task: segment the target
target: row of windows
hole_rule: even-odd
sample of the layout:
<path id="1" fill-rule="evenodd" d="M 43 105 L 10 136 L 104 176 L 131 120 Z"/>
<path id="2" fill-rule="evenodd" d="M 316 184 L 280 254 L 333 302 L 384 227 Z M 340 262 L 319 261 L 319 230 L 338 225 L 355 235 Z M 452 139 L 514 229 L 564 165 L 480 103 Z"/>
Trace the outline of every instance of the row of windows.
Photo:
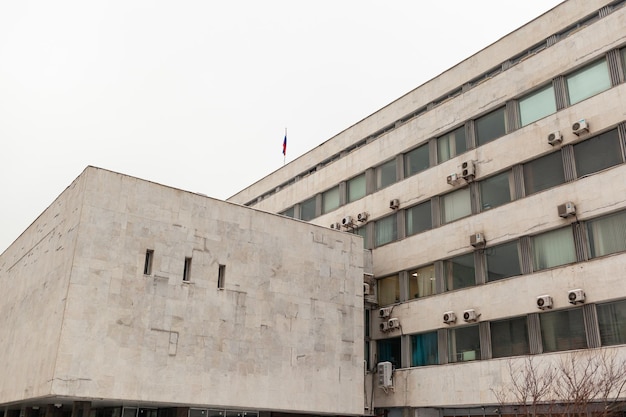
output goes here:
<path id="1" fill-rule="evenodd" d="M 532 236 L 525 236 L 513 241 L 489 247 L 386 277 L 378 279 L 376 288 L 379 305 L 388 305 L 407 300 L 429 296 L 448 291 L 459 289 L 568 264 L 626 251 L 626 211 L 621 211 L 583 222 L 577 222 L 567 227 L 553 230 Z"/>
<path id="2" fill-rule="evenodd" d="M 390 361 L 397 367 L 413 367 L 533 354 L 626 344 L 626 300 L 596 304 L 589 304 L 583 307 L 532 314 L 525 316 L 481 323 L 424 333 L 378 340 L 377 345 L 378 356 L 377 361 Z M 403 357 L 403 338 L 407 338 L 409 352 L 408 359 Z"/>
<path id="3" fill-rule="evenodd" d="M 280 213 L 307 221 L 337 209 L 344 204 L 350 203 L 392 184 L 421 172 L 439 163 L 444 162 L 473 148 L 490 142 L 531 123 L 610 88 L 623 81 L 626 65 L 626 47 L 618 51 L 610 51 L 607 56 L 569 74 L 557 77 L 548 84 L 483 116 L 469 121 L 452 131 L 445 134 L 342 183 L 318 195 L 312 197 Z M 621 67 L 618 73 L 610 69 L 615 67 Z"/>
<path id="4" fill-rule="evenodd" d="M 146 252 L 145 257 L 143 275 L 152 275 L 153 266 L 154 258 L 154 250 L 148 249 Z M 184 260 L 182 270 L 183 271 L 182 278 L 183 282 L 191 282 L 191 275 L 192 257 L 185 257 Z M 224 289 L 226 266 L 219 264 L 218 268 L 217 287 L 220 289 Z"/>

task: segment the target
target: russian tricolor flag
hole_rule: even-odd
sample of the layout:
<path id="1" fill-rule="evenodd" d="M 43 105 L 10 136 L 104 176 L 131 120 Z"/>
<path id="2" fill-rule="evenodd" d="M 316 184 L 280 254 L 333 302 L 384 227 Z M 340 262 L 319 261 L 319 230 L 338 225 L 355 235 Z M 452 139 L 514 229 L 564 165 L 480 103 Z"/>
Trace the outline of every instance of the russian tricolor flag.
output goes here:
<path id="1" fill-rule="evenodd" d="M 287 135 L 285 134 L 283 143 L 282 152 L 284 156 L 286 156 L 287 142 Z"/>

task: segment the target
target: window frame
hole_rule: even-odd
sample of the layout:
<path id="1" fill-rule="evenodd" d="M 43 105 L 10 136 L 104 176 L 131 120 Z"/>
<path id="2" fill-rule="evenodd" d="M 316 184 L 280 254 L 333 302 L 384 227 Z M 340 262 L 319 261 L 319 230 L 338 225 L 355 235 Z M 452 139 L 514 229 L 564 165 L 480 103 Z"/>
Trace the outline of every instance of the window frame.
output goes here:
<path id="1" fill-rule="evenodd" d="M 508 129 L 506 117 L 506 106 L 501 106 L 474 119 L 474 127 L 476 143 L 476 146 L 482 146 L 504 136 L 508 133 Z M 492 121 L 492 117 L 495 121 L 494 115 L 498 114 L 502 113 L 502 126 L 499 125 L 500 120 L 498 118 L 498 125 L 496 129 L 486 127 L 490 123 L 486 123 L 487 120 Z M 483 138 L 481 140 L 481 133 L 484 129 L 490 134 L 488 135 L 482 134 Z M 480 122 L 485 122 L 485 128 L 481 128 L 484 124 Z M 495 135 L 491 132 L 495 130 Z M 502 131 L 500 131 L 500 127 L 502 127 Z"/>
<path id="2" fill-rule="evenodd" d="M 608 61 L 605 56 L 585 65 L 564 76 L 567 95 L 567 100 L 570 106 L 574 105 L 594 96 L 608 90 L 612 87 L 611 79 Z M 581 76 L 588 71 L 592 71 L 596 67 L 602 64 L 604 64 L 606 79 L 601 81 L 608 81 L 608 84 L 603 84 L 602 88 L 598 87 L 591 89 L 583 94 L 578 94 L 575 101 L 572 98 L 572 87 L 574 82 L 570 83 L 570 80 Z M 593 84 L 596 84 L 595 80 Z"/>

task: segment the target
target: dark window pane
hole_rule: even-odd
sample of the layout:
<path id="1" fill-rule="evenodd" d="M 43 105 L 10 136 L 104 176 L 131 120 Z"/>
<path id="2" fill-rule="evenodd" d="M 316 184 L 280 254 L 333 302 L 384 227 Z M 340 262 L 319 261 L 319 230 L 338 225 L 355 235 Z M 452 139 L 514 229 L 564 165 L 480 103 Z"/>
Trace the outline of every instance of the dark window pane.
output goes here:
<path id="1" fill-rule="evenodd" d="M 474 256 L 473 252 L 468 254 L 463 255 L 444 261 L 444 271 L 445 291 L 450 291 L 475 285 L 475 277 Z"/>
<path id="2" fill-rule="evenodd" d="M 511 201 L 511 196 L 509 180 L 510 173 L 508 171 L 484 180 L 480 182 L 481 201 L 482 209 L 483 211 L 500 206 Z"/>
<path id="3" fill-rule="evenodd" d="M 597 305 L 597 313 L 598 317 L 601 341 L 602 346 L 622 344 L 626 344 L 626 300 L 604 304 Z"/>
<path id="4" fill-rule="evenodd" d="M 430 332 L 411 336 L 411 366 L 419 366 L 434 365 L 439 363 L 438 358 L 438 341 L 437 332 Z"/>
<path id="5" fill-rule="evenodd" d="M 475 121 L 477 139 L 477 143 L 479 146 L 485 144 L 506 134 L 505 119 L 505 109 L 504 107 L 483 116 Z"/>
<path id="6" fill-rule="evenodd" d="M 540 314 L 541 333 L 544 352 L 553 352 L 586 348 L 587 344 L 583 318 L 582 308 L 573 309 Z"/>
<path id="7" fill-rule="evenodd" d="M 430 167 L 429 158 L 429 149 L 428 145 L 424 145 L 405 154 L 405 177 L 411 176 L 426 169 Z"/>
<path id="8" fill-rule="evenodd" d="M 437 138 L 438 158 L 439 163 L 446 161 L 466 151 L 467 150 L 465 130 L 465 126 L 463 126 L 447 134 Z"/>
<path id="9" fill-rule="evenodd" d="M 615 129 L 584 141 L 574 145 L 574 154 L 575 158 L 577 175 L 580 177 L 596 172 L 621 163 L 622 159 L 618 133 Z"/>
<path id="10" fill-rule="evenodd" d="M 401 359 L 401 337 L 396 337 L 394 338 L 378 340 L 377 342 L 378 352 L 378 361 L 383 362 L 388 361 L 392 363 L 395 368 L 399 368 L 401 365 L 400 359 Z"/>
<path id="11" fill-rule="evenodd" d="M 375 223 L 376 235 L 375 233 L 376 242 L 376 246 L 384 245 L 385 244 L 397 240 L 397 220 L 395 214 L 376 221 Z"/>
<path id="12" fill-rule="evenodd" d="M 492 353 L 494 358 L 512 356 L 525 355 L 530 353 L 529 346 L 527 325 L 527 321 L 526 317 L 512 319 L 492 322 L 490 323 L 492 344 Z"/>
<path id="13" fill-rule="evenodd" d="M 526 195 L 528 195 L 556 186 L 565 182 L 562 157 L 560 152 L 556 152 L 526 163 L 523 167 L 524 175 L 524 183 Z"/>
<path id="14" fill-rule="evenodd" d="M 363 174 L 351 179 L 347 183 L 347 198 L 348 202 L 356 201 L 366 195 L 366 179 L 365 174 Z"/>
<path id="15" fill-rule="evenodd" d="M 626 251 L 626 210 L 618 213 L 613 214 L 589 221 L 587 223 L 588 237 L 590 253 L 592 258 L 618 252 Z"/>
<path id="16" fill-rule="evenodd" d="M 310 220 L 316 217 L 316 199 L 317 198 L 313 197 L 301 203 L 301 207 L 300 218 L 306 221 Z"/>
<path id="17" fill-rule="evenodd" d="M 282 212 L 281 214 L 285 216 L 293 218 L 295 214 L 295 207 L 292 207 Z"/>
<path id="18" fill-rule="evenodd" d="M 512 242 L 492 247 L 485 249 L 488 277 L 489 282 L 521 274 L 517 241 Z"/>
<path id="19" fill-rule="evenodd" d="M 376 168 L 376 188 L 379 189 L 383 188 L 396 182 L 397 180 L 396 164 L 396 160 L 394 159 Z"/>
<path id="20" fill-rule="evenodd" d="M 427 200 L 427 202 L 414 206 L 406 210 L 406 235 L 409 236 L 432 228 L 431 202 Z"/>
<path id="21" fill-rule="evenodd" d="M 473 326 L 462 327 L 448 330 L 448 338 L 449 358 L 450 362 L 457 362 L 470 361 L 480 359 L 480 346 L 479 329 L 478 325 L 471 325 Z"/>

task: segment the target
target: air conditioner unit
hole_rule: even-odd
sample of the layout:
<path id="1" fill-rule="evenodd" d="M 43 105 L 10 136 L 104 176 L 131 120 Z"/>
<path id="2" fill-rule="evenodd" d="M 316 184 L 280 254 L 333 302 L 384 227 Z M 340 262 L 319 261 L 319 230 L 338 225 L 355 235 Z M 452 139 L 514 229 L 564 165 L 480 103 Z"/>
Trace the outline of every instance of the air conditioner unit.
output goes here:
<path id="1" fill-rule="evenodd" d="M 574 123 L 573 122 L 572 129 L 573 133 L 579 136 L 582 134 L 588 133 L 589 131 L 589 126 L 585 119 L 582 119 L 578 121 Z"/>
<path id="2" fill-rule="evenodd" d="M 446 324 L 451 324 L 456 322 L 456 316 L 454 312 L 452 311 L 448 311 L 443 314 L 443 322 Z"/>
<path id="3" fill-rule="evenodd" d="M 353 220 L 351 216 L 347 216 L 342 219 L 341 223 L 344 227 L 348 227 L 352 225 L 353 224 Z"/>
<path id="4" fill-rule="evenodd" d="M 379 317 L 382 318 L 386 318 L 390 316 L 392 308 L 390 307 L 379 308 Z"/>
<path id="5" fill-rule="evenodd" d="M 537 297 L 536 302 L 537 307 L 542 310 L 551 309 L 553 305 L 553 301 L 551 296 L 549 295 L 542 295 Z"/>
<path id="6" fill-rule="evenodd" d="M 474 179 L 475 175 L 475 166 L 474 161 L 469 160 L 471 161 L 466 161 L 462 162 L 461 167 L 461 176 L 467 181 L 471 181 Z"/>
<path id="7" fill-rule="evenodd" d="M 470 244 L 474 247 L 481 247 L 485 246 L 486 242 L 486 240 L 483 234 L 479 232 L 471 235 L 470 236 Z"/>
<path id="8" fill-rule="evenodd" d="M 335 223 L 331 223 L 330 228 L 333 229 L 338 229 L 336 230 L 340 229 L 341 225 L 341 224 L 337 222 Z"/>
<path id="9" fill-rule="evenodd" d="M 367 283 L 363 283 L 363 295 L 370 295 L 370 285 Z"/>
<path id="10" fill-rule="evenodd" d="M 390 318 L 387 323 L 390 330 L 398 329 L 400 327 L 400 323 L 398 318 Z"/>
<path id="11" fill-rule="evenodd" d="M 474 322 L 478 319 L 478 315 L 474 309 L 464 310 L 463 317 L 464 321 L 469 322 Z"/>
<path id="12" fill-rule="evenodd" d="M 451 173 L 453 174 L 448 175 L 446 180 L 448 184 L 454 186 L 458 184 L 459 182 L 458 174 L 456 173 Z"/>
<path id="13" fill-rule="evenodd" d="M 558 215 L 563 218 L 566 218 L 571 215 L 575 215 L 576 213 L 576 208 L 574 203 L 572 202 L 567 202 L 558 206 Z"/>
<path id="14" fill-rule="evenodd" d="M 559 130 L 554 132 L 551 132 L 548 136 L 547 140 L 550 145 L 554 146 L 562 142 L 562 136 Z"/>
<path id="15" fill-rule="evenodd" d="M 581 289 L 576 289 L 568 291 L 568 300 L 571 304 L 584 303 L 585 301 L 585 294 L 583 290 Z"/>
<path id="16" fill-rule="evenodd" d="M 388 321 L 384 321 L 380 323 L 379 327 L 381 332 L 386 332 L 390 330 Z"/>
<path id="17" fill-rule="evenodd" d="M 378 386 L 382 388 L 387 388 L 392 386 L 392 378 L 393 368 L 391 362 L 379 362 L 377 365 L 378 382 Z"/>
<path id="18" fill-rule="evenodd" d="M 360 222 L 366 222 L 368 218 L 368 213 L 366 212 L 362 212 L 357 215 L 357 220 Z"/>
<path id="19" fill-rule="evenodd" d="M 399 208 L 400 204 L 400 203 L 399 199 L 392 199 L 391 201 L 390 199 L 389 205 L 390 209 L 394 209 L 394 210 Z"/>

